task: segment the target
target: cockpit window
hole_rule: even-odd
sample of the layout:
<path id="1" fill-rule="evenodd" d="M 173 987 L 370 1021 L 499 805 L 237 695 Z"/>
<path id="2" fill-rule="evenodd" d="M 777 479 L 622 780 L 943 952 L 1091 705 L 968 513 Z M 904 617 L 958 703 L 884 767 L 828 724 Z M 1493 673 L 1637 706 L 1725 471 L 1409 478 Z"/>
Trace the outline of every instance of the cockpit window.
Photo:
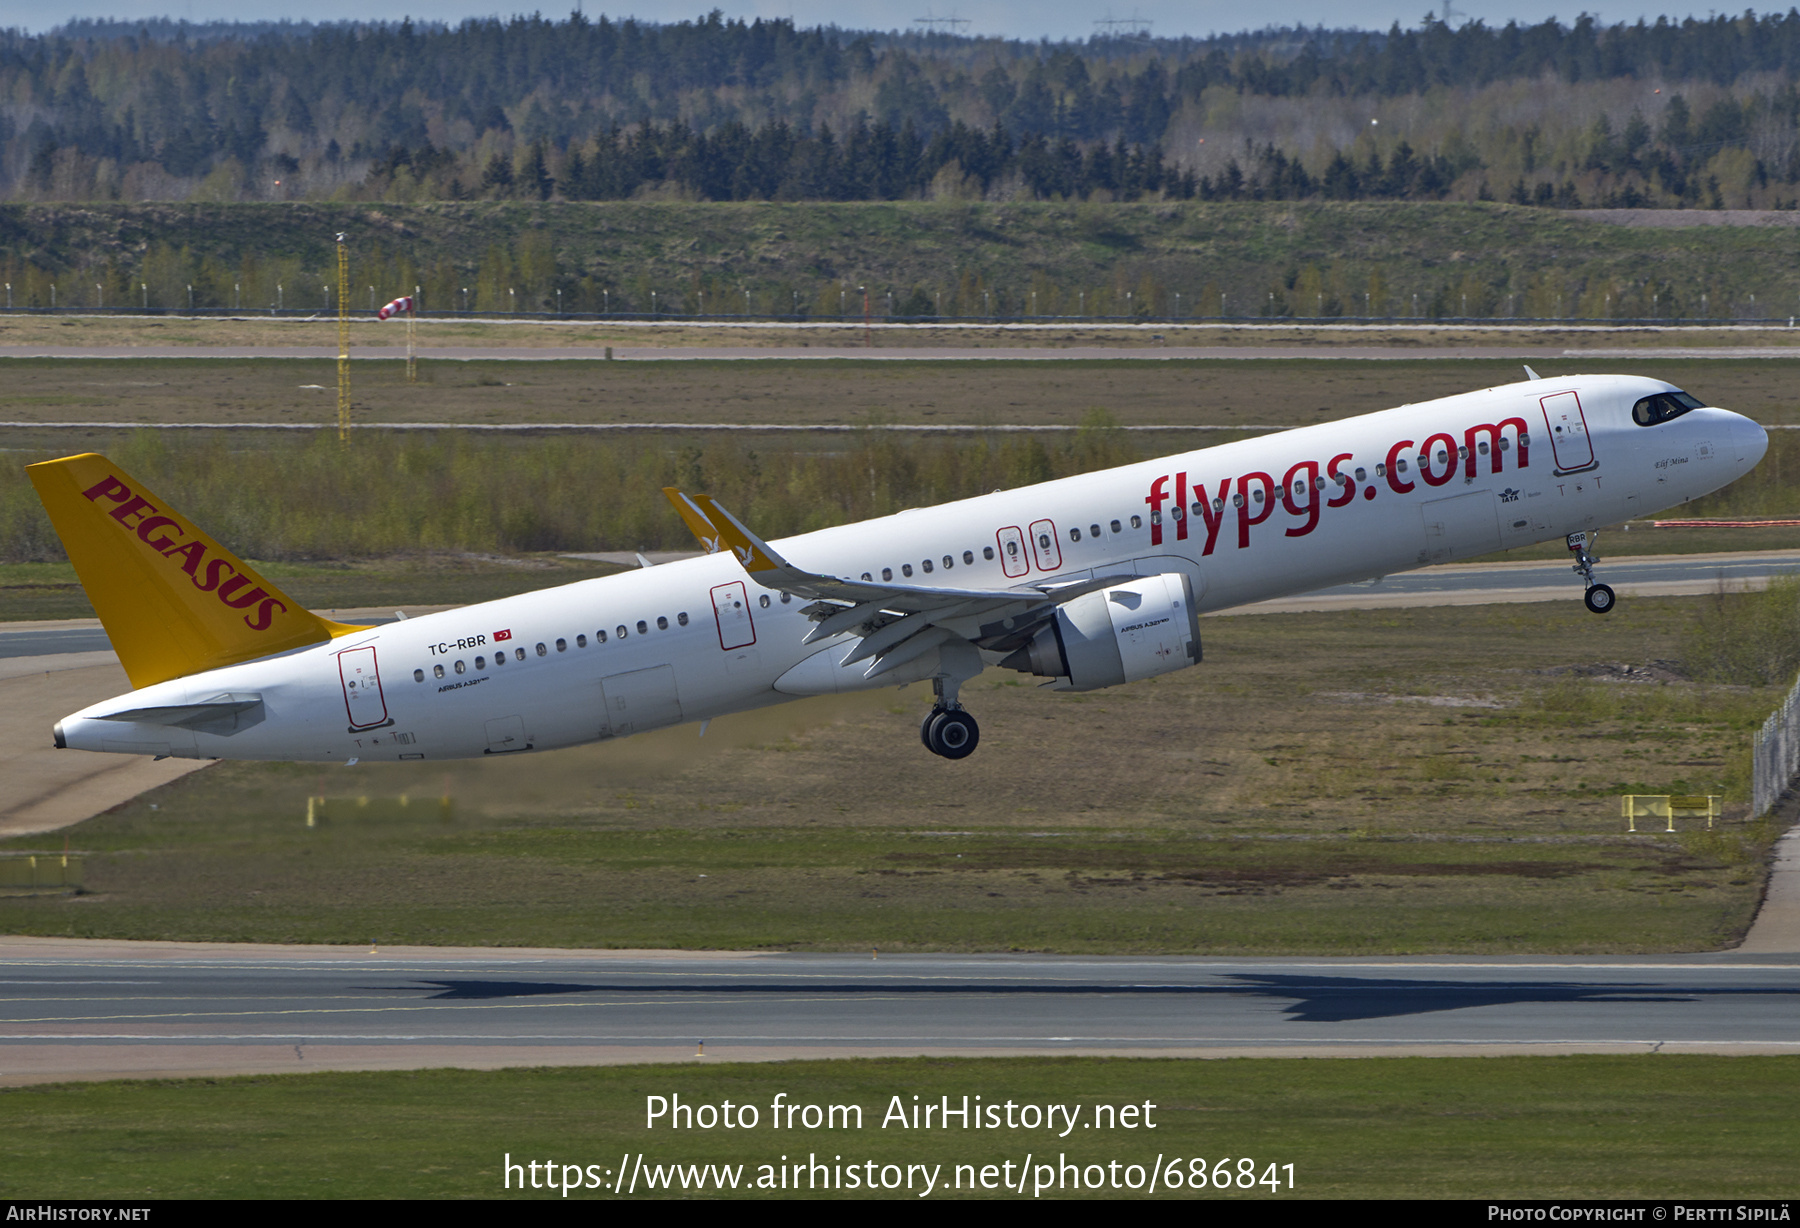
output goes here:
<path id="1" fill-rule="evenodd" d="M 1703 407 L 1703 402 L 1681 390 L 1653 395 L 1642 399 L 1633 406 L 1633 419 L 1641 426 L 1651 426 L 1672 420 L 1694 409 Z"/>

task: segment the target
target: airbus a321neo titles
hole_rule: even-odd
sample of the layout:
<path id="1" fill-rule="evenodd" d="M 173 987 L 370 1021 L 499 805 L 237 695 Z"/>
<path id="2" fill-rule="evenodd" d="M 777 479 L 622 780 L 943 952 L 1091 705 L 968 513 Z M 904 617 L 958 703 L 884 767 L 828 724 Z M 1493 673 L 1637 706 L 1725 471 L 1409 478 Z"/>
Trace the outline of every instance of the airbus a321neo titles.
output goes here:
<path id="1" fill-rule="evenodd" d="M 1591 531 L 1706 495 L 1750 471 L 1767 451 L 1761 426 L 1660 381 L 1610 374 L 1521 382 L 768 542 L 703 493 L 666 492 L 706 555 L 380 626 L 343 625 L 307 611 L 105 457 L 87 453 L 30 466 L 29 473 L 135 690 L 69 715 L 54 727 L 56 747 L 156 756 L 356 763 L 515 754 L 613 738 L 810 696 L 930 680 L 936 701 L 920 730 L 926 748 L 956 760 L 977 748 L 978 723 L 958 701 L 959 687 L 992 665 L 1041 677 L 1057 690 L 1096 691 L 1200 663 L 1202 613 L 1564 536 L 1593 613 L 1610 610 L 1614 591 L 1594 578 Z"/>

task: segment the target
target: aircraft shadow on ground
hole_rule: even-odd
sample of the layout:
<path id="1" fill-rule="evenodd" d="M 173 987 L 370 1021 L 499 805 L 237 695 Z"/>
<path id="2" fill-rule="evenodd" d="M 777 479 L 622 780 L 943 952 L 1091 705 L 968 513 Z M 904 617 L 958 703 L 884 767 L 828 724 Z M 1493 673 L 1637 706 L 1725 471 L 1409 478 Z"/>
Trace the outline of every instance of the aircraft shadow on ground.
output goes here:
<path id="1" fill-rule="evenodd" d="M 977 983 L 899 983 L 866 981 L 837 984 L 799 983 L 774 980 L 749 983 L 636 984 L 627 982 L 578 983 L 488 980 L 438 980 L 383 988 L 402 993 L 435 988 L 428 1001 L 473 1001 L 583 994 L 781 996 L 810 995 L 823 1001 L 875 994 L 971 1000 L 998 997 L 1247 997 L 1283 1000 L 1286 1017 L 1293 1022 L 1343 1022 L 1423 1014 L 1493 1006 L 1700 1002 L 1723 997 L 1778 996 L 1800 999 L 1800 988 L 1732 986 L 1693 989 L 1651 984 L 1589 984 L 1565 981 L 1436 980 L 1266 975 L 1232 975 L 1210 985 L 1126 984 L 1087 984 L 989 985 Z"/>

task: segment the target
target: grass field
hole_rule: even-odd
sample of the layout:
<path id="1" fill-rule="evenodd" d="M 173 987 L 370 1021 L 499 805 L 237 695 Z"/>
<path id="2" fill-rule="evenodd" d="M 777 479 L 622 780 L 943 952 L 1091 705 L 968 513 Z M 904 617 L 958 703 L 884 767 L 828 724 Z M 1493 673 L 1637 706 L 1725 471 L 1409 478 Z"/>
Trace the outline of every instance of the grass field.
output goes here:
<path id="1" fill-rule="evenodd" d="M 1795 231 L 1786 227 L 1710 226 L 1670 229 L 1623 226 L 1584 213 L 1484 203 L 1183 202 L 1099 203 L 898 202 L 858 203 L 628 201 L 595 203 L 451 202 L 409 206 L 374 203 L 9 205 L 3 217 L 13 250 L 31 262 L 15 274 L 23 300 L 61 276 L 63 305 L 91 300 L 89 287 L 106 280 L 111 303 L 140 301 L 147 280 L 152 308 L 184 308 L 183 283 L 141 268 L 147 253 L 168 246 L 198 267 L 191 279 L 215 303 L 235 301 L 269 307 L 284 281 L 288 305 L 319 304 L 337 233 L 347 234 L 356 304 L 369 284 L 397 294 L 423 284 L 428 309 L 455 307 L 465 286 L 481 311 L 516 302 L 552 306 L 556 287 L 573 303 L 637 310 L 693 311 L 701 302 L 735 309 L 747 289 L 759 309 L 836 313 L 856 285 L 868 285 L 876 305 L 919 289 L 967 312 L 1028 309 L 1035 289 L 1040 312 L 1067 311 L 1083 302 L 1123 315 L 1149 309 L 1212 312 L 1223 292 L 1230 314 L 1323 310 L 1482 315 L 1768 315 L 1784 321 L 1796 300 Z"/>
<path id="2" fill-rule="evenodd" d="M 419 348 L 588 349 L 607 346 L 679 351 L 700 347 L 873 349 L 1113 346 L 1136 350 L 1189 346 L 1424 349 L 1463 348 L 1529 349 L 1550 357 L 1565 349 L 1737 348 L 1794 346 L 1797 338 L 1784 319 L 1739 323 L 1716 321 L 1645 326 L 1598 319 L 1536 322 L 1340 318 L 1320 321 L 1265 319 L 1231 321 L 1044 318 L 1025 320 L 898 321 L 866 327 L 859 309 L 844 319 L 831 314 L 802 320 L 726 315 L 624 319 L 423 314 L 416 321 Z M 78 311 L 52 314 L 0 313 L 0 346 L 113 347 L 337 347 L 336 316 L 82 314 Z M 401 321 L 380 321 L 363 311 L 349 321 L 352 351 L 405 344 Z"/>
<path id="3" fill-rule="evenodd" d="M 1024 1198 L 1056 1177 L 1038 1164 L 1114 1165 L 1081 1177 L 1107 1189 L 1042 1189 L 1041 1197 L 1149 1197 L 1147 1171 L 1162 1158 L 1158 1196 L 1189 1198 L 1724 1199 L 1788 1197 L 1800 1125 L 1792 1109 L 1800 1058 L 1644 1056 L 1342 1060 L 929 1059 L 354 1074 L 49 1085 L 0 1090 L 9 1129 L 0 1148 L 0 1198 L 562 1198 L 558 1190 L 518 1190 L 535 1175 L 523 1164 L 553 1162 L 558 1181 L 583 1182 L 561 1167 L 594 1165 L 596 1188 L 570 1196 L 608 1197 L 623 1155 L 638 1174 L 636 1196 L 718 1197 L 716 1190 L 684 1189 L 667 1165 L 721 1165 L 739 1173 L 736 1196 L 865 1197 L 868 1191 L 756 1190 L 784 1164 L 816 1157 L 831 1168 L 920 1164 L 936 1169 L 934 1197 L 1020 1198 L 1018 1191 L 972 1189 L 983 1166 L 1031 1162 Z M 880 1124 L 896 1096 L 907 1106 L 937 1101 L 1079 1106 L 1086 1124 L 1096 1105 L 1149 1105 L 1154 1129 L 1016 1129 L 918 1131 Z M 758 1129 L 646 1129 L 647 1097 L 677 1094 L 688 1104 L 756 1105 Z M 805 1103 L 860 1106 L 863 1128 L 771 1130 L 768 1107 L 779 1092 Z M 1167 1190 L 1169 1166 L 1185 1179 L 1204 1157 L 1208 1188 Z M 1235 1186 L 1245 1158 L 1253 1179 L 1269 1177 L 1283 1188 Z M 1234 1188 L 1214 1188 L 1211 1173 L 1224 1160 Z M 881 1196 L 921 1198 L 924 1174 L 912 1185 Z M 506 1157 L 523 1166 L 506 1190 Z"/>
<path id="4" fill-rule="evenodd" d="M 966 765 L 935 761 L 918 749 L 916 726 L 930 700 L 923 688 L 797 703 L 715 722 L 703 741 L 693 726 L 527 759 L 335 768 L 223 763 L 68 830 L 70 847 L 88 854 L 87 894 L 0 900 L 0 931 L 21 933 L 234 940 L 712 948 L 1225 952 L 1633 951 L 1713 949 L 1736 941 L 1757 906 L 1772 824 L 1744 824 L 1750 734 L 1777 701 L 1779 689 L 1620 681 L 1614 663 L 1670 661 L 1699 599 L 1625 602 L 1604 624 L 1579 609 L 1502 606 L 1209 619 L 1204 665 L 1092 696 L 1044 693 L 996 670 L 963 689 L 983 724 L 982 749 Z M 1732 804 L 1717 832 L 1623 835 L 1619 792 L 1719 792 Z M 307 795 L 392 797 L 452 797 L 453 815 L 386 810 L 304 826 Z M 46 847 L 41 836 L 0 844 L 4 852 Z"/>
<path id="5" fill-rule="evenodd" d="M 641 362 L 424 362 L 419 385 L 406 384 L 403 361 L 367 360 L 352 365 L 357 422 L 791 424 L 849 426 L 874 424 L 1074 426 L 1096 408 L 1127 426 L 1287 427 L 1330 421 L 1523 379 L 1521 363 L 1494 359 L 1217 359 L 1152 362 L 1108 359 L 884 362 L 874 359 Z M 41 429 L 8 431 L 10 447 L 66 447 L 84 437 L 80 428 L 59 432 L 57 422 L 242 422 L 335 424 L 335 360 L 3 359 L 0 421 L 45 424 Z M 1708 400 L 1768 423 L 1800 423 L 1797 359 L 1607 359 L 1532 359 L 1545 376 L 1618 370 L 1669 380 Z M 1192 439 L 1176 447 L 1206 446 Z"/>

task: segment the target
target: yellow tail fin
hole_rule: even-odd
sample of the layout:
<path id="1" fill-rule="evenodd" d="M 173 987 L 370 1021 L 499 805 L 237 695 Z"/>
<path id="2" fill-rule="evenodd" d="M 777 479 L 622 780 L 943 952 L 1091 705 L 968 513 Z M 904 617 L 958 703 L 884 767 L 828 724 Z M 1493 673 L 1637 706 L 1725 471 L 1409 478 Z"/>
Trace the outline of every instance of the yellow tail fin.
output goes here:
<path id="1" fill-rule="evenodd" d="M 88 453 L 32 465 L 26 469 L 134 688 L 317 643 L 360 629 L 324 619 L 307 611 L 101 455 Z"/>

